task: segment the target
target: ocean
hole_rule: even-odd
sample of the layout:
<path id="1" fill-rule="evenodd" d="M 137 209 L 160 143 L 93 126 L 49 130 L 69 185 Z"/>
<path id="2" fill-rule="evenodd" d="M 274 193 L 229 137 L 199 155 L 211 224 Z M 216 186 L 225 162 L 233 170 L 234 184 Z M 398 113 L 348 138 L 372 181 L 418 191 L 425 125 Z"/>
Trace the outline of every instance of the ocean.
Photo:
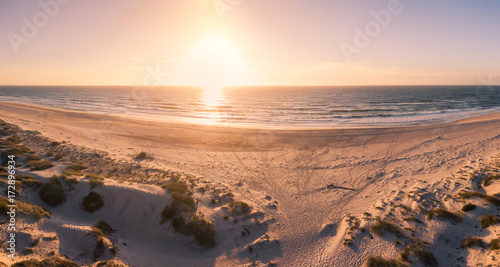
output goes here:
<path id="1" fill-rule="evenodd" d="M 400 126 L 448 122 L 494 112 L 500 110 L 500 86 L 352 86 L 250 87 L 227 88 L 216 91 L 208 91 L 198 88 L 165 86 L 161 87 L 107 86 L 0 86 L 0 101 L 12 101 L 68 110 L 89 112 L 101 114 L 110 114 L 175 121 L 182 121 L 194 123 L 273 127 L 357 127 L 386 126 Z"/>

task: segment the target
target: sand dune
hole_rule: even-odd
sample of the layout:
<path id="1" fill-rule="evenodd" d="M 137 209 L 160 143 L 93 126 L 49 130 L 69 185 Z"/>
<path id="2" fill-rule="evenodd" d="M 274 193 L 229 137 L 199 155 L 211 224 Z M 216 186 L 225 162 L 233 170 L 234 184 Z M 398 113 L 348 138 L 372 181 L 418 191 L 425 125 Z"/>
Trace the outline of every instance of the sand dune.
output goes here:
<path id="1" fill-rule="evenodd" d="M 498 214 L 498 208 L 477 198 L 470 200 L 479 207 L 472 214 L 459 211 L 468 200 L 459 198 L 461 190 L 473 190 L 490 195 L 499 194 L 498 180 L 489 186 L 478 187 L 486 173 L 498 173 L 497 155 L 500 150 L 500 113 L 445 124 L 390 128 L 313 129 L 268 129 L 185 124 L 66 111 L 7 102 L 1 102 L 0 115 L 3 120 L 19 126 L 26 131 L 37 131 L 52 140 L 107 153 L 105 158 L 120 164 L 137 164 L 133 157 L 143 151 L 154 158 L 140 162 L 142 168 L 170 170 L 193 175 L 198 183 L 205 183 L 232 192 L 236 201 L 244 201 L 262 214 L 260 220 L 265 223 L 259 227 L 251 219 L 235 223 L 223 219 L 225 203 L 211 206 L 208 194 L 194 193 L 200 201 L 197 208 L 216 226 L 216 247 L 207 250 L 194 246 L 187 237 L 173 233 L 167 224 L 159 225 L 161 209 L 170 201 L 170 193 L 154 185 L 160 178 L 130 177 L 120 182 L 111 176 L 96 191 L 105 196 L 104 208 L 90 216 L 75 208 L 89 191 L 89 183 L 79 183 L 62 206 L 50 209 L 53 215 L 38 222 L 35 235 L 59 235 L 59 240 L 43 242 L 47 247 L 35 256 L 40 258 L 54 248 L 80 264 L 90 264 L 95 259 L 90 255 L 79 255 L 78 251 L 93 251 L 94 239 L 85 235 L 96 220 L 103 219 L 118 231 L 112 238 L 120 251 L 115 255 L 107 254 L 100 260 L 113 259 L 134 266 L 233 266 L 275 263 L 281 266 L 362 266 L 368 257 L 377 255 L 397 259 L 406 246 L 418 239 L 428 242 L 426 249 L 432 252 L 440 266 L 470 266 L 493 263 L 494 252 L 479 248 L 459 249 L 461 239 L 474 235 L 480 236 L 485 243 L 497 238 L 498 224 L 485 229 L 476 229 L 478 218 L 490 213 Z M 405 238 L 389 233 L 379 236 L 369 229 L 378 219 L 394 223 L 399 227 Z M 462 222 L 426 218 L 426 213 L 437 208 L 457 212 L 464 218 Z M 64 162 L 34 177 L 43 181 L 62 170 L 68 163 Z M 42 206 L 46 205 L 27 191 L 27 201 Z M 74 239 L 88 240 L 77 246 L 71 244 Z M 404 221 L 407 217 L 414 217 L 422 222 Z M 2 254 L 1 261 L 7 263 L 8 259 Z M 245 227 L 250 234 L 241 234 Z M 393 245 L 397 239 L 402 245 Z"/>

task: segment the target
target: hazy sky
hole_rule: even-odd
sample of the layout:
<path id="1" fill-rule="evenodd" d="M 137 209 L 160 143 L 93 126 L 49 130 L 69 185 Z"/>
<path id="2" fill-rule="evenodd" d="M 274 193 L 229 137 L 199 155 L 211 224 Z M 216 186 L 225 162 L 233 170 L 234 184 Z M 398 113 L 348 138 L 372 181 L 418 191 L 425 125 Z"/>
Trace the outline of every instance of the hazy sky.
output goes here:
<path id="1" fill-rule="evenodd" d="M 479 84 L 481 79 L 500 85 L 500 0 L 355 0 L 119 0 L 45 0 L 35 1 L 1 0 L 0 5 L 0 84 L 67 84 L 107 84 L 142 85 L 166 84 L 201 85 L 205 83 L 231 85 L 274 84 L 297 85 L 396 84 Z M 217 41 L 204 45 L 215 36 Z"/>

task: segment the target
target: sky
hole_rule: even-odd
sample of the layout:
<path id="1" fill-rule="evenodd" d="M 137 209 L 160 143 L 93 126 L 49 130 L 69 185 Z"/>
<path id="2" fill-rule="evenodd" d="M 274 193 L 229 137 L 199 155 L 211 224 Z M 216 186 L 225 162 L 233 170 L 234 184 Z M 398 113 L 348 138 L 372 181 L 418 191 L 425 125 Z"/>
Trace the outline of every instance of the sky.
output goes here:
<path id="1" fill-rule="evenodd" d="M 458 85 L 487 83 L 500 85 L 500 1 L 496 0 L 285 0 L 49 0 L 31 1 L 1 0 L 0 8 L 0 84 L 7 85 L 189 85 L 211 87 L 261 85 Z"/>

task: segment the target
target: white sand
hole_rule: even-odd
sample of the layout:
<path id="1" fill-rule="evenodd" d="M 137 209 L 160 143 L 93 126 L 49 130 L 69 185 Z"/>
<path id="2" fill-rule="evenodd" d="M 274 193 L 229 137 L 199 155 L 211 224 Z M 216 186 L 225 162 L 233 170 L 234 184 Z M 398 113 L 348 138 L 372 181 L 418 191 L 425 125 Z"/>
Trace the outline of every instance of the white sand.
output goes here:
<path id="1" fill-rule="evenodd" d="M 126 186 L 107 181 L 104 189 L 106 207 L 90 216 L 75 208 L 81 198 L 89 189 L 80 184 L 65 204 L 53 210 L 54 216 L 41 227 L 45 235 L 52 231 L 63 237 L 59 239 L 59 252 L 73 259 L 77 254 L 70 242 L 82 235 L 82 228 L 69 228 L 64 225 L 87 226 L 101 217 L 118 230 L 118 258 L 132 266 L 238 266 L 255 262 L 264 264 L 272 261 L 281 266 L 361 266 L 367 257 L 375 255 L 397 258 L 401 250 L 393 246 L 394 237 L 369 239 L 370 233 L 360 234 L 352 246 L 342 245 L 348 231 L 347 214 L 361 219 L 364 211 L 383 217 L 399 202 L 416 209 L 416 204 L 406 197 L 415 187 L 452 194 L 467 186 L 467 181 L 458 179 L 457 171 L 466 165 L 481 170 L 500 149 L 500 114 L 493 114 L 458 122 L 439 125 L 375 129 L 342 129 L 310 130 L 256 129 L 195 125 L 142 120 L 74 112 L 3 102 L 0 106 L 0 118 L 28 130 L 35 130 L 52 139 L 106 151 L 119 160 L 129 160 L 143 150 L 155 157 L 147 166 L 184 171 L 229 188 L 238 200 L 247 202 L 265 214 L 266 226 L 258 227 L 250 221 L 234 225 L 221 219 L 223 212 L 202 203 L 199 207 L 207 217 L 216 223 L 217 245 L 214 249 L 205 250 L 193 247 L 187 238 L 174 234 L 166 225 L 158 226 L 159 214 L 168 200 L 167 194 L 148 190 L 142 186 Z M 443 239 L 435 235 L 450 233 L 450 240 L 456 231 L 450 223 L 433 220 L 417 234 L 423 239 L 437 243 L 431 248 L 441 266 L 463 266 L 491 262 L 491 257 L 485 258 L 485 251 L 471 249 L 467 255 L 457 254 L 455 241 L 449 249 Z M 463 204 L 453 200 L 444 204 L 448 209 L 459 210 Z M 280 242 L 266 242 L 262 245 L 257 244 L 264 234 Z M 473 223 L 457 225 L 472 234 Z M 247 227 L 252 234 L 240 238 L 242 227 Z M 327 189 L 328 184 L 354 189 Z M 369 226 L 373 221 L 361 220 L 361 226 Z M 498 193 L 498 183 L 487 189 Z M 494 234 L 484 235 L 485 241 L 490 241 Z M 90 257 L 82 257 L 81 263 L 89 263 Z M 249 244 L 255 249 L 251 254 L 246 248 Z M 498 228 L 492 228 L 491 233 L 498 232 Z M 374 208 L 383 206 L 384 212 Z M 462 255 L 464 262 L 456 261 Z M 452 177 L 447 184 L 445 177 Z"/>

